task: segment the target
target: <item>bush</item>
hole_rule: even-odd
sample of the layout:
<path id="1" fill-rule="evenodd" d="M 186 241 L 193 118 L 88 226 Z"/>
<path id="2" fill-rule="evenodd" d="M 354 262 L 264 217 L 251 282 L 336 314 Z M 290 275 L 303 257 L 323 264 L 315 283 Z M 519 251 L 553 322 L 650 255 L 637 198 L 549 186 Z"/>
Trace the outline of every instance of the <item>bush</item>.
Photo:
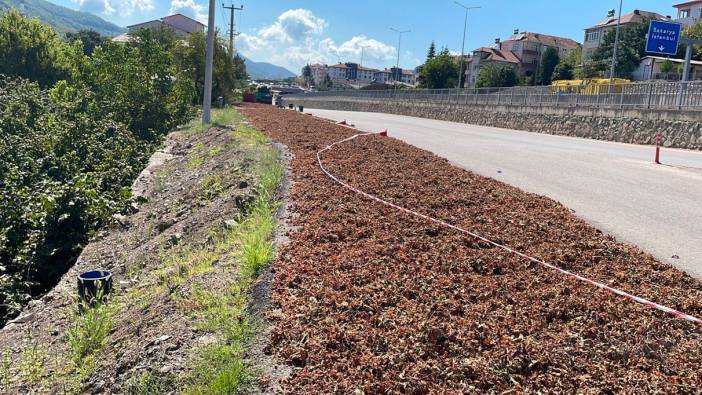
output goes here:
<path id="1" fill-rule="evenodd" d="M 513 67 L 494 63 L 489 63 L 481 67 L 476 83 L 476 88 L 499 87 L 511 87 L 517 85 L 518 81 L 517 75 Z"/>
<path id="2" fill-rule="evenodd" d="M 195 65 L 180 57 L 184 47 L 167 31 L 140 31 L 129 45 L 105 42 L 93 48 L 91 56 L 84 54 L 82 38 L 71 45 L 64 43 L 50 28 L 12 11 L 0 18 L 0 70 L 7 75 L 0 75 L 0 325 L 17 314 L 30 298 L 51 289 L 74 262 L 82 248 L 101 225 L 114 213 L 126 211 L 131 203 L 130 186 L 166 133 L 191 119 L 198 94 L 193 72 Z M 220 72 L 229 75 L 215 78 L 223 95 L 239 82 L 231 60 L 219 63 Z"/>

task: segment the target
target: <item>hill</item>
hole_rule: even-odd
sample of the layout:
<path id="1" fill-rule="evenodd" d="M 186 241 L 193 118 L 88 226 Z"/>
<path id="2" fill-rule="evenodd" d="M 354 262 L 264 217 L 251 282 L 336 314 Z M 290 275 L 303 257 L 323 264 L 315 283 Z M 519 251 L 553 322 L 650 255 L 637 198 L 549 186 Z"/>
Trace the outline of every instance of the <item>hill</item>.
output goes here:
<path id="1" fill-rule="evenodd" d="M 16 8 L 25 15 L 37 18 L 41 21 L 50 25 L 60 33 L 63 34 L 70 31 L 77 31 L 83 29 L 91 29 L 96 31 L 103 35 L 113 36 L 122 33 L 125 29 L 106 21 L 95 15 L 85 12 L 78 11 L 54 4 L 44 0 L 0 0 L 0 14 L 12 8 Z"/>
<path id="2" fill-rule="evenodd" d="M 256 62 L 244 57 L 247 71 L 252 80 L 261 79 L 278 79 L 280 80 L 297 76 L 296 74 L 285 68 L 264 62 Z"/>

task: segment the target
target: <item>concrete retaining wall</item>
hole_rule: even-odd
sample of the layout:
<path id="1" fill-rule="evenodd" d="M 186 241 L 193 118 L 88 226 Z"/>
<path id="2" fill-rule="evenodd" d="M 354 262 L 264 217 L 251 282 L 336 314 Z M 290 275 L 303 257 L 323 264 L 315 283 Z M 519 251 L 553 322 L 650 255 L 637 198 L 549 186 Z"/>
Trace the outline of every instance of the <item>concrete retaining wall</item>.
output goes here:
<path id="1" fill-rule="evenodd" d="M 486 106 L 482 105 L 460 106 L 447 106 L 446 104 L 373 102 L 360 100 L 337 98 L 311 99 L 299 99 L 289 98 L 286 102 L 310 108 L 353 111 L 378 112 L 505 128 L 558 135 L 562 135 L 637 144 L 654 144 L 656 131 L 663 133 L 664 147 L 670 147 L 702 150 L 702 112 L 666 110 L 614 109 L 528 106 Z"/>

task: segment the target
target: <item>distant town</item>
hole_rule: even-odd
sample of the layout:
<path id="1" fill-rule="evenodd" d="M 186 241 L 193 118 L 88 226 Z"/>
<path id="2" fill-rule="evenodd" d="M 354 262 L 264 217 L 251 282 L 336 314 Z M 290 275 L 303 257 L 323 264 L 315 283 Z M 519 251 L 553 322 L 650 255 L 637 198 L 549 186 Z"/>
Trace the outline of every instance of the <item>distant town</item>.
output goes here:
<path id="1" fill-rule="evenodd" d="M 481 70 L 488 64 L 495 64 L 507 66 L 513 70 L 522 81 L 532 81 L 529 85 L 538 83 L 536 77 L 542 68 L 543 56 L 548 48 L 554 49 L 562 61 L 575 53 L 580 64 L 574 67 L 586 67 L 603 43 L 607 34 L 614 31 L 619 23 L 622 32 L 637 24 L 652 20 L 679 22 L 685 28 L 692 28 L 702 17 L 702 1 L 696 0 L 673 5 L 675 16 L 637 9 L 619 16 L 612 10 L 601 20 L 595 22 L 584 29 L 584 41 L 580 43 L 572 39 L 539 32 L 526 32 L 516 27 L 507 39 L 496 38 L 493 43 L 474 49 L 464 56 L 464 82 L 462 86 L 468 88 L 475 88 Z M 333 65 L 311 64 L 302 68 L 301 75 L 309 74 L 311 78 L 306 83 L 311 87 L 346 89 L 356 89 L 393 84 L 414 87 L 421 83 L 421 66 L 414 69 L 404 69 L 396 67 L 389 67 L 382 70 L 367 67 L 355 62 L 341 62 Z M 650 55 L 640 57 L 639 63 L 625 76 L 634 81 L 665 80 L 679 80 L 684 59 L 676 57 L 672 58 Z M 702 61 L 694 59 L 691 63 L 690 80 L 702 80 Z M 591 76 L 607 78 L 611 77 L 608 70 L 591 72 Z M 454 56 L 459 62 L 461 56 Z"/>

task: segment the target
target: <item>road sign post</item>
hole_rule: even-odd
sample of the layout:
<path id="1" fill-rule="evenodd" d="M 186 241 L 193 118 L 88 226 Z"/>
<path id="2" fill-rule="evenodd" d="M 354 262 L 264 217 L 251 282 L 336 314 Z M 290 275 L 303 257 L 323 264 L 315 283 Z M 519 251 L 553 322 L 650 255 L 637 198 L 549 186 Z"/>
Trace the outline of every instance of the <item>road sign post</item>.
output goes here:
<path id="1" fill-rule="evenodd" d="M 650 24 L 646 45 L 646 52 L 648 53 L 673 56 L 677 54 L 678 47 L 681 36 L 682 25 L 674 22 L 652 20 Z"/>

